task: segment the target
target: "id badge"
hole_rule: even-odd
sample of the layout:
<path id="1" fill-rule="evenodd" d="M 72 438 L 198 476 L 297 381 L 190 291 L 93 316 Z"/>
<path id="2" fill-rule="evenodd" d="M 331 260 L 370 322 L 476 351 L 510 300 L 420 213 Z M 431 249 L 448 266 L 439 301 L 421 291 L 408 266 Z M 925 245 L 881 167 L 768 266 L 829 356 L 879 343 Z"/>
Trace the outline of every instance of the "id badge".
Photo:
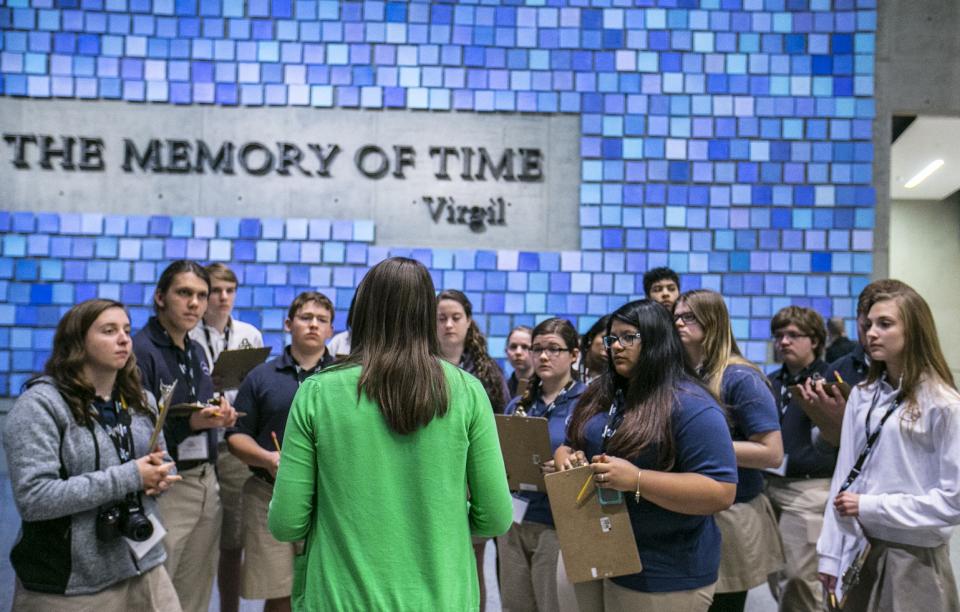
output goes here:
<path id="1" fill-rule="evenodd" d="M 188 437 L 177 446 L 178 460 L 208 460 L 210 453 L 207 432 L 202 433 L 193 435 Z"/>
<path id="2" fill-rule="evenodd" d="M 123 537 L 131 551 L 139 562 L 159 541 L 166 536 L 166 530 L 157 518 L 155 514 L 149 514 L 148 519 L 153 526 L 153 533 L 151 537 L 144 541 L 136 541 Z"/>
<path id="3" fill-rule="evenodd" d="M 512 496 L 513 508 L 513 523 L 522 524 L 526 512 L 529 505 L 529 502 L 525 499 L 516 496 Z"/>

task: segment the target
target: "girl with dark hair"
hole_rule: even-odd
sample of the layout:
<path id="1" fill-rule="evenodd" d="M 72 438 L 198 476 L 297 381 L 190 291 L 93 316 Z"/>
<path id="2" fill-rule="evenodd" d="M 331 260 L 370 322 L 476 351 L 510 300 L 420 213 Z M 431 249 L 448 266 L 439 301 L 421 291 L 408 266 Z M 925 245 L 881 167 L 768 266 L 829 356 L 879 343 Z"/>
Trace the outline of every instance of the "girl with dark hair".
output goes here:
<path id="1" fill-rule="evenodd" d="M 510 397 L 509 391 L 500 368 L 490 356 L 488 352 L 486 339 L 472 317 L 472 304 L 463 292 L 451 289 L 442 291 L 437 298 L 437 324 L 441 353 L 444 359 L 460 367 L 478 378 L 486 391 L 495 413 L 502 413 Z"/>
<path id="2" fill-rule="evenodd" d="M 607 353 L 603 343 L 603 339 L 609 320 L 609 315 L 605 315 L 596 321 L 580 339 L 580 378 L 583 383 L 588 385 L 593 381 L 601 377 L 607 369 Z"/>
<path id="3" fill-rule="evenodd" d="M 437 332 L 441 354 L 445 360 L 459 367 L 478 378 L 486 392 L 494 412 L 502 413 L 511 396 L 500 368 L 489 355 L 486 340 L 472 317 L 472 304 L 465 294 L 460 291 L 451 289 L 442 291 L 437 298 Z M 480 585 L 481 610 L 485 608 L 486 596 L 483 563 L 487 540 L 483 538 L 473 538 L 473 544 L 478 574 L 477 578 Z"/>
<path id="4" fill-rule="evenodd" d="M 959 610 L 960 606 L 949 554 L 951 532 L 960 519 L 960 396 L 941 349 L 933 317 L 927 302 L 914 290 L 906 286 L 896 292 L 878 295 L 867 313 L 866 342 L 871 365 L 866 380 L 852 389 L 844 415 L 837 466 L 830 488 L 832 502 L 826 508 L 822 533 L 818 542 L 819 578 L 828 594 L 834 594 L 845 610 Z M 846 572 L 860 556 L 859 581 Z"/>
<path id="5" fill-rule="evenodd" d="M 528 504 L 521 524 L 514 523 L 508 533 L 498 539 L 500 588 L 502 606 L 505 611 L 552 611 L 557 609 L 557 561 L 559 546 L 548 499 L 545 494 L 524 492 L 516 495 Z M 511 401 L 504 413 L 547 418 L 552 450 L 556 450 L 564 441 L 567 422 L 585 386 L 575 379 L 573 367 L 578 357 L 578 335 L 573 325 L 566 319 L 552 318 L 540 323 L 533 329 L 531 351 L 536 366 L 524 395 Z M 556 471 L 552 458 L 541 466 L 545 473 Z"/>
<path id="6" fill-rule="evenodd" d="M 582 395 L 567 430 L 567 444 L 560 446 L 554 456 L 557 469 L 568 469 L 589 459 L 597 487 L 623 492 L 644 571 L 637 574 L 575 585 L 571 594 L 560 564 L 560 610 L 663 610 L 706 611 L 710 606 L 720 560 L 720 534 L 712 515 L 729 507 L 734 501 L 737 479 L 734 452 L 725 417 L 713 396 L 702 387 L 684 364 L 683 348 L 668 311 L 657 303 L 646 299 L 628 303 L 612 313 L 604 343 L 608 350 L 609 370 Z"/>
<path id="7" fill-rule="evenodd" d="M 177 479 L 161 437 L 155 449 L 148 448 L 156 416 L 154 400 L 144 394 L 132 350 L 129 319 L 122 303 L 97 298 L 73 306 L 59 322 L 45 374 L 31 379 L 6 419 L 3 438 L 14 498 L 23 521 L 20 536 L 10 556 L 17 578 L 13 609 L 27 611 L 75 609 L 94 610 L 146 609 L 180 611 L 177 595 L 163 564 L 165 556 L 154 496 L 168 489 Z M 136 548 L 121 536 L 135 540 Z"/>
<path id="8" fill-rule="evenodd" d="M 525 325 L 518 325 L 511 330 L 507 338 L 506 352 L 507 358 L 513 370 L 507 382 L 510 398 L 519 397 L 526 390 L 533 372 L 534 367 L 530 352 L 532 329 Z"/>
<path id="9" fill-rule="evenodd" d="M 770 386 L 764 374 L 742 356 L 733 334 L 727 309 L 722 296 L 711 290 L 692 290 L 681 295 L 674 306 L 674 321 L 686 353 L 687 364 L 697 372 L 703 382 L 721 401 L 728 414 L 738 468 L 738 486 L 735 504 L 715 516 L 722 538 L 721 564 L 711 612 L 743 612 L 749 588 L 767 583 L 768 575 L 780 570 L 785 562 L 776 519 L 770 502 L 763 493 L 763 477 L 760 469 L 778 467 L 783 459 L 783 446 L 780 432 L 779 415 Z"/>
<path id="10" fill-rule="evenodd" d="M 352 349 L 347 359 L 305 380 L 296 395 L 288 417 L 273 498 L 267 518 L 271 532 L 280 541 L 306 540 L 304 553 L 295 559 L 293 608 L 315 610 L 476 610 L 480 605 L 469 535 L 494 537 L 508 530 L 512 517 L 512 506 L 493 416 L 486 393 L 478 381 L 441 358 L 437 337 L 436 300 L 430 274 L 422 264 L 408 258 L 390 258 L 372 267 L 358 287 L 351 313 Z M 471 497 L 467 505 L 464 493 L 469 489 Z"/>

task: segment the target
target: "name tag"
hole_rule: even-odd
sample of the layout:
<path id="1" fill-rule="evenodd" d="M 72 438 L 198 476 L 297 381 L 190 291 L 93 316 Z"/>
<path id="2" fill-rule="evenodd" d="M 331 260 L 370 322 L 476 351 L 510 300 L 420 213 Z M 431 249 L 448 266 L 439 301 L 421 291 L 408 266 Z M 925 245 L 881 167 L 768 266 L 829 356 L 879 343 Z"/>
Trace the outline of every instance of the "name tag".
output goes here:
<path id="1" fill-rule="evenodd" d="M 193 435 L 187 438 L 180 443 L 177 448 L 179 460 L 208 460 L 210 453 L 207 432 Z"/>
<path id="2" fill-rule="evenodd" d="M 529 502 L 525 499 L 514 496 L 512 497 L 513 507 L 513 523 L 522 524 Z"/>

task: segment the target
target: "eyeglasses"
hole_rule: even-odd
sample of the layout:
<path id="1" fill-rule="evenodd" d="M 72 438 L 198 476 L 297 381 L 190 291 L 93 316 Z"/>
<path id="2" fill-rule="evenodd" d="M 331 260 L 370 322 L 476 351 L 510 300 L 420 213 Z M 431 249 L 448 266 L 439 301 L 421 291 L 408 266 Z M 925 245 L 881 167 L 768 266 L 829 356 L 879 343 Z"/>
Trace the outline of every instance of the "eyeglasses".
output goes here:
<path id="1" fill-rule="evenodd" d="M 330 322 L 328 316 L 319 314 L 314 315 L 308 314 L 297 314 L 295 317 L 297 320 L 305 324 L 311 324 L 315 319 L 318 325 L 328 324 Z"/>
<path id="2" fill-rule="evenodd" d="M 560 353 L 572 351 L 571 349 L 562 347 L 554 346 L 543 347 L 541 346 L 535 345 L 530 348 L 530 351 L 533 355 L 538 356 L 545 353 L 550 357 L 557 357 Z"/>
<path id="3" fill-rule="evenodd" d="M 635 341 L 641 339 L 641 334 L 638 332 L 631 334 L 624 334 L 620 336 L 611 335 L 603 337 L 603 344 L 605 348 L 611 348 L 618 341 L 622 347 L 627 348 L 632 347 Z"/>
<path id="4" fill-rule="evenodd" d="M 699 322 L 695 315 L 691 312 L 685 312 L 683 313 L 678 313 L 674 315 L 674 321 L 678 320 L 682 321 L 685 325 L 698 324 Z"/>
<path id="5" fill-rule="evenodd" d="M 811 337 L 807 334 L 792 332 L 784 332 L 782 333 L 774 333 L 773 338 L 774 342 L 779 343 L 786 339 L 787 339 L 793 342 L 801 338 L 806 338 Z"/>

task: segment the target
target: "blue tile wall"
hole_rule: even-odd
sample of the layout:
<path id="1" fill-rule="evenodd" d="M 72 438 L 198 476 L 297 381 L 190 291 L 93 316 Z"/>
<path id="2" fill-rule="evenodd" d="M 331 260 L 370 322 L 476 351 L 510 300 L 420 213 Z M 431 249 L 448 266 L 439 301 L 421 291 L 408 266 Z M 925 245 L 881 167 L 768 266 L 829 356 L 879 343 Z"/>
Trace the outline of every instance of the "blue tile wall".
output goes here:
<path id="1" fill-rule="evenodd" d="M 649 267 L 668 264 L 681 273 L 684 288 L 709 287 L 725 292 L 747 357 L 767 360 L 768 317 L 790 302 L 849 317 L 872 268 L 875 193 L 871 186 L 876 0 L 527 0 L 448 3 L 309 0 L 146 0 L 95 2 L 72 0 L 8 0 L 0 3 L 0 95 L 102 99 L 178 104 L 263 105 L 490 112 L 573 113 L 581 116 L 580 252 L 485 251 L 378 247 L 373 245 L 376 229 L 368 220 L 190 218 L 186 216 L 0 212 L 0 394 L 13 394 L 44 358 L 56 318 L 73 302 L 101 294 L 129 302 L 136 327 L 145 322 L 153 282 L 167 260 L 180 257 L 229 262 L 245 282 L 238 301 L 240 317 L 263 326 L 271 343 L 282 343 L 282 310 L 296 290 L 318 288 L 334 299 L 341 326 L 355 282 L 371 264 L 393 254 L 408 254 L 428 264 L 438 285 L 466 289 L 497 354 L 510 327 L 556 314 L 568 316 L 583 330 L 598 316 L 643 292 L 639 275 Z"/>

